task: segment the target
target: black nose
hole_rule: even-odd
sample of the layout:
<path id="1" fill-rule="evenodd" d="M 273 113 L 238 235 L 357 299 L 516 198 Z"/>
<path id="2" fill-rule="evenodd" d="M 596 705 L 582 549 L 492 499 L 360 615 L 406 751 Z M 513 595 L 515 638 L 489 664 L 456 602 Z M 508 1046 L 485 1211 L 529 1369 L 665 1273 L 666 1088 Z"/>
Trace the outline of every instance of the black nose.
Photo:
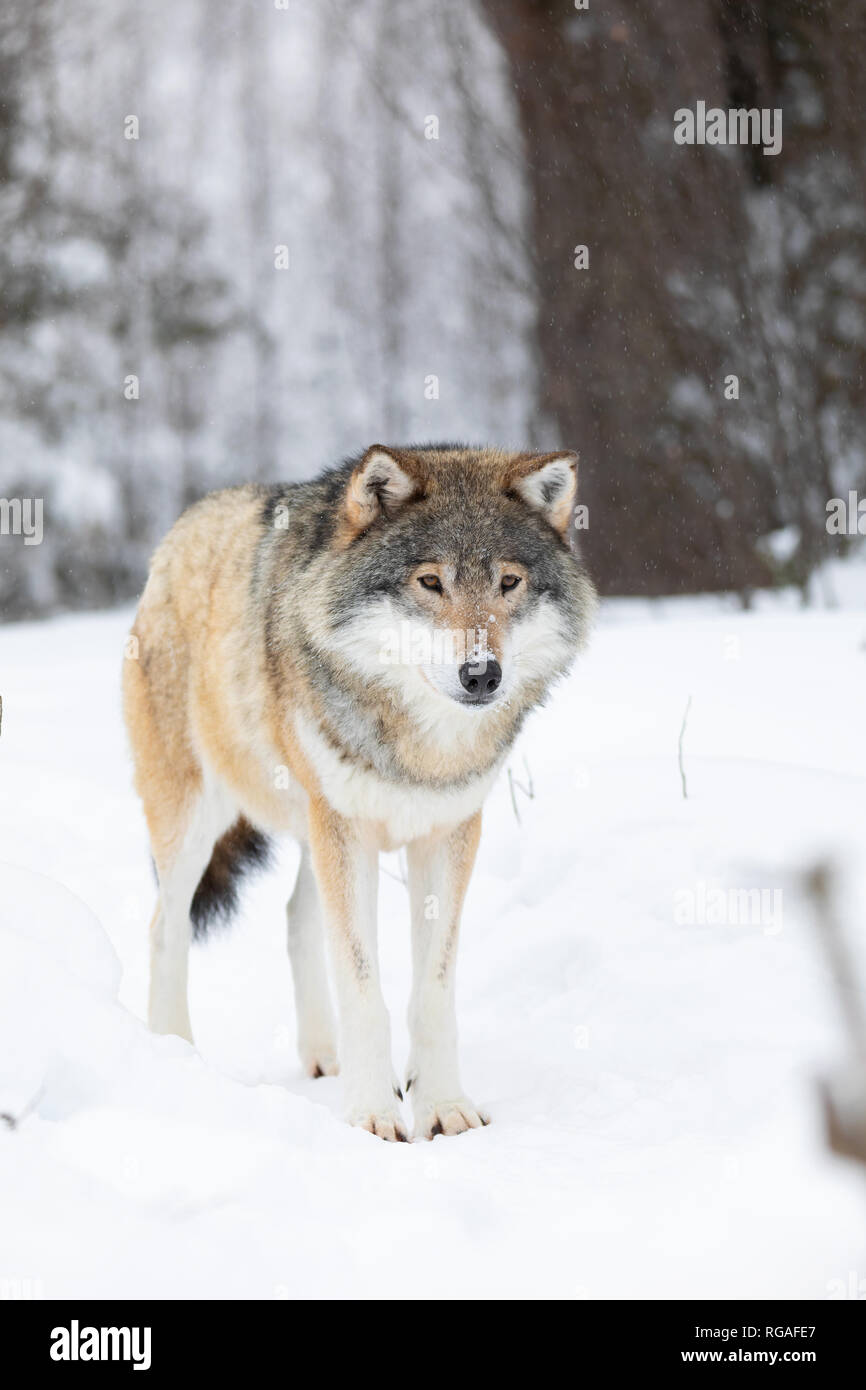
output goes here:
<path id="1" fill-rule="evenodd" d="M 497 660 L 490 655 L 475 662 L 467 661 L 459 668 L 459 677 L 462 685 L 471 699 L 480 702 L 495 692 L 502 680 L 502 670 Z"/>

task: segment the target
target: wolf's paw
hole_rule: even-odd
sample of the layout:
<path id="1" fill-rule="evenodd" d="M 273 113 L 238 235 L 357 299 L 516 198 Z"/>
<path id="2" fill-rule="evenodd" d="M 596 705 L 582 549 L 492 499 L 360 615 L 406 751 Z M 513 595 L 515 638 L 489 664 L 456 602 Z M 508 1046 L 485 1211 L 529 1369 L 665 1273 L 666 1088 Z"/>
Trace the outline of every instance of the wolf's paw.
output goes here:
<path id="1" fill-rule="evenodd" d="M 475 1106 L 474 1102 L 465 1096 L 443 1101 L 427 1101 L 417 1095 L 414 1102 L 415 1123 L 414 1138 L 432 1139 L 438 1135 L 457 1135 L 468 1130 L 485 1126 L 490 1123 L 489 1116 Z"/>
<path id="2" fill-rule="evenodd" d="M 350 1124 L 364 1129 L 380 1138 L 392 1142 L 408 1142 L 408 1133 L 399 1112 L 394 1108 L 385 1108 L 375 1112 L 361 1108 L 351 1111 L 347 1117 Z"/>
<path id="3" fill-rule="evenodd" d="M 188 1014 L 185 1010 L 168 1011 L 157 1009 L 152 1006 L 149 1013 L 148 1023 L 151 1031 L 156 1034 L 163 1035 L 174 1035 L 194 1045 L 191 1027 Z"/>
<path id="4" fill-rule="evenodd" d="M 315 1079 L 326 1076 L 336 1076 L 339 1071 L 339 1065 L 335 1047 L 328 1043 L 321 1043 L 317 1045 L 309 1045 L 303 1044 L 298 1048 L 303 1069 L 306 1075 Z"/>

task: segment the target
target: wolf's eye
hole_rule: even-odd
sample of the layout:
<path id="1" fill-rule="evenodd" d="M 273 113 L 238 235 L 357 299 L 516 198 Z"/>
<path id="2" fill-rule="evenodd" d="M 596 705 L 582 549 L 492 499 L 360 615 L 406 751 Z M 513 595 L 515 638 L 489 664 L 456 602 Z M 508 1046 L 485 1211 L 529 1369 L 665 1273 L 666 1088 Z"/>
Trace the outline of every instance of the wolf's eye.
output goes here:
<path id="1" fill-rule="evenodd" d="M 504 575 L 501 581 L 501 591 L 503 594 L 514 590 L 521 583 L 521 577 L 514 575 Z"/>
<path id="2" fill-rule="evenodd" d="M 426 589 L 441 594 L 443 590 L 441 581 L 438 576 L 430 574 L 419 577 L 418 582 Z"/>

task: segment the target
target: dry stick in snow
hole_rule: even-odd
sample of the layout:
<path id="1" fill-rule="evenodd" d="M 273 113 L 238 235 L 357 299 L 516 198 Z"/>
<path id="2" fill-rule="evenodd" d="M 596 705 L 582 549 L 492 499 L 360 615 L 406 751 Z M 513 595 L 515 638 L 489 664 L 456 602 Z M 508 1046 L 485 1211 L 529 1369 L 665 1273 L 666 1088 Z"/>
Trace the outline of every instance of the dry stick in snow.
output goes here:
<path id="1" fill-rule="evenodd" d="M 380 864 L 380 873 L 384 874 L 399 883 L 403 883 L 403 879 L 393 873 L 383 865 Z"/>
<path id="2" fill-rule="evenodd" d="M 400 883 L 404 886 L 408 886 L 408 876 L 405 870 L 401 851 L 398 861 L 400 873 L 396 874 L 392 872 L 382 864 L 379 865 L 380 872 Z"/>
<path id="3" fill-rule="evenodd" d="M 395 874 L 380 863 L 379 868 L 380 872 L 391 878 L 395 881 L 401 883 L 404 887 L 408 887 L 408 860 L 405 846 L 399 849 L 397 853 L 398 865 L 399 872 Z"/>
<path id="4" fill-rule="evenodd" d="M 827 1140 L 831 1149 L 842 1156 L 856 1159 L 866 1165 L 866 1006 L 857 985 L 856 969 L 836 911 L 835 876 L 830 864 L 817 863 L 806 876 L 806 888 L 814 906 L 815 918 L 854 1056 L 853 1065 L 841 1070 L 837 1078 L 821 1083 L 820 1091 L 824 1112 Z"/>
<path id="5" fill-rule="evenodd" d="M 522 791 L 530 800 L 534 798 L 534 786 L 532 776 L 527 761 L 523 759 L 527 777 L 528 788 L 514 778 L 510 766 L 507 773 L 512 806 L 518 825 L 522 824 L 517 805 L 515 794 L 515 787 Z"/>
<path id="6" fill-rule="evenodd" d="M 4 1123 L 11 1131 L 17 1129 L 25 1118 L 35 1109 L 45 1093 L 45 1088 L 43 1084 L 37 1091 L 30 1100 L 18 1114 L 7 1112 L 0 1113 L 0 1122 Z"/>
<path id="7" fill-rule="evenodd" d="M 693 697 L 689 694 L 681 726 L 678 743 L 678 761 L 682 787 L 683 798 L 687 800 L 687 786 L 683 758 L 683 744 L 689 712 Z"/>
<path id="8" fill-rule="evenodd" d="M 856 970 L 836 911 L 835 896 L 835 877 L 832 867 L 827 862 L 820 862 L 806 876 L 806 886 L 815 908 L 815 914 L 825 955 L 828 961 L 846 1027 L 855 1055 L 866 1069 L 866 1010 L 856 984 Z"/>

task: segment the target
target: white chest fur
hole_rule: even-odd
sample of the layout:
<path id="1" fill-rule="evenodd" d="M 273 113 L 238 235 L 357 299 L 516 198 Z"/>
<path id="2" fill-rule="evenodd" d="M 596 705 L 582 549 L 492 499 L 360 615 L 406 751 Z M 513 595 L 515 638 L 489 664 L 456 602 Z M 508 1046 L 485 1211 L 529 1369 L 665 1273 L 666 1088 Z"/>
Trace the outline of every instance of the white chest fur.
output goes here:
<path id="1" fill-rule="evenodd" d="M 300 714 L 296 721 L 296 731 L 303 750 L 315 769 L 325 798 L 338 813 L 349 819 L 375 823 L 385 827 L 390 849 L 407 843 L 436 829 L 460 824 L 474 814 L 481 806 L 498 774 L 498 765 L 459 789 L 446 791 L 423 789 L 386 780 L 376 773 L 340 757 L 324 738 L 314 723 Z"/>

